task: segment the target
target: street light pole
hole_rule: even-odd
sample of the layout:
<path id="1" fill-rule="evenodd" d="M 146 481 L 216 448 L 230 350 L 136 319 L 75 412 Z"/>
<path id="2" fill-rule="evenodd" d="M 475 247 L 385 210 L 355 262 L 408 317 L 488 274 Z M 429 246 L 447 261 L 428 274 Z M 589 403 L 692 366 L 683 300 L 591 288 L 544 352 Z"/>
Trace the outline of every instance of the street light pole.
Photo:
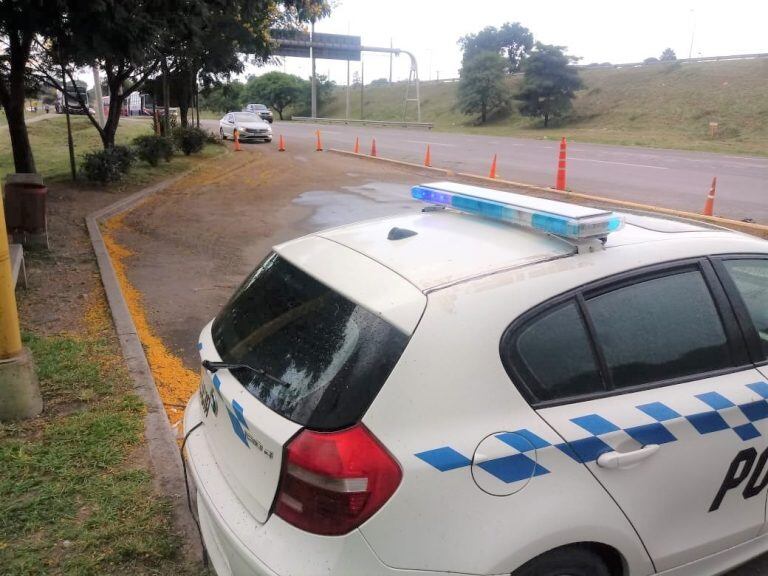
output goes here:
<path id="1" fill-rule="evenodd" d="M 94 83 L 94 95 L 96 102 L 95 106 L 97 119 L 100 126 L 103 128 L 105 124 L 103 105 L 103 99 L 99 72 L 98 63 L 94 61 L 92 68 Z"/>
<path id="2" fill-rule="evenodd" d="M 313 45 L 314 41 L 314 17 L 311 21 L 310 38 L 310 48 L 311 70 L 311 117 L 316 119 L 317 115 L 316 86 L 316 69 Z"/>
<path id="3" fill-rule="evenodd" d="M 694 40 L 695 30 L 696 26 L 695 13 L 694 9 L 690 9 L 692 23 L 691 38 L 688 58 L 691 59 L 692 55 Z"/>

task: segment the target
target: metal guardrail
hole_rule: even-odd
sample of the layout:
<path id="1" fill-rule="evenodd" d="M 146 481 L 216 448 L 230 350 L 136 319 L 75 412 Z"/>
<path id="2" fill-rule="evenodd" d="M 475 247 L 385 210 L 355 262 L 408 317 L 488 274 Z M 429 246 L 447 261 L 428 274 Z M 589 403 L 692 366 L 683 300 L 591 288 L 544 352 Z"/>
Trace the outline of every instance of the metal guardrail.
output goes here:
<path id="1" fill-rule="evenodd" d="M 433 127 L 433 123 L 417 122 L 388 121 L 374 120 L 364 120 L 337 118 L 317 118 L 292 116 L 292 121 L 317 123 L 336 124 L 359 125 L 388 126 L 393 127 L 418 128 L 431 130 Z"/>

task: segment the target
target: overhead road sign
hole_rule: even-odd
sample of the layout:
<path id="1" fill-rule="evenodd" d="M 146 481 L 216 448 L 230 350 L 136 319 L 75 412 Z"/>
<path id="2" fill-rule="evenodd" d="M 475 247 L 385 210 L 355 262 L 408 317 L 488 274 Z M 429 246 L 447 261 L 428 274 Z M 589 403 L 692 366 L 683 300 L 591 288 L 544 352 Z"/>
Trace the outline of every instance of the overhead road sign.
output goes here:
<path id="1" fill-rule="evenodd" d="M 273 54 L 279 56 L 310 58 L 310 45 L 313 49 L 315 59 L 326 59 L 359 61 L 361 50 L 361 36 L 356 36 L 320 33 L 315 33 L 311 41 L 309 32 L 294 30 L 282 30 L 276 29 L 269 32 L 278 45 Z"/>

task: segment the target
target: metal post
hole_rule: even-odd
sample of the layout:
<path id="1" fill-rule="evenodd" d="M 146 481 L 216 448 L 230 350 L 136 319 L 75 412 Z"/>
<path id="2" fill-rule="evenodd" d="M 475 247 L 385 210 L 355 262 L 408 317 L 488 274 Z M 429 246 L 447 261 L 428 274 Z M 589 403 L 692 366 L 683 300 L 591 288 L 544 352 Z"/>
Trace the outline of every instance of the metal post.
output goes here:
<path id="1" fill-rule="evenodd" d="M 393 54 L 394 53 L 390 52 L 389 59 L 389 83 L 391 84 L 393 80 Z M 390 50 L 394 49 L 393 48 L 393 42 L 391 37 L 390 39 Z"/>
<path id="2" fill-rule="evenodd" d="M 97 105 L 96 106 L 96 114 L 99 125 L 103 128 L 105 124 L 105 120 L 103 108 L 103 98 L 99 72 L 98 63 L 94 62 L 92 69 L 94 84 L 94 94 Z"/>
<path id="3" fill-rule="evenodd" d="M 316 119 L 317 115 L 316 86 L 316 69 L 313 45 L 314 33 L 314 19 L 312 19 L 310 33 L 310 48 L 311 70 L 311 117 Z"/>
<path id="4" fill-rule="evenodd" d="M 0 216 L 0 361 L 18 355 L 22 349 L 17 307 L 12 277 L 8 239 L 5 223 L 5 219 Z M 2 215 L 3 206 L 2 195 L 0 193 L 0 215 Z"/>
<path id="5" fill-rule="evenodd" d="M 361 90 L 360 105 L 361 109 L 360 112 L 360 120 L 364 119 L 364 64 L 361 56 Z"/>
<path id="6" fill-rule="evenodd" d="M 350 108 L 350 62 L 351 61 L 347 60 L 347 70 L 346 93 L 345 119 L 349 120 Z"/>

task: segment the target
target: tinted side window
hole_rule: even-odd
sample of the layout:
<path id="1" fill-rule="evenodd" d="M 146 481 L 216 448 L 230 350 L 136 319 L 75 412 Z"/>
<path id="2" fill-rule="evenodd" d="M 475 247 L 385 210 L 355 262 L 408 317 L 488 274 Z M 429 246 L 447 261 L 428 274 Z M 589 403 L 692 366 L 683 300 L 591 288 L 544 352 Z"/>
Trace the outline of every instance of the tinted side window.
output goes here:
<path id="1" fill-rule="evenodd" d="M 742 298 L 757 332 L 759 337 L 764 358 L 768 358 L 768 260 L 752 259 L 737 259 L 723 262 L 739 292 Z"/>
<path id="2" fill-rule="evenodd" d="M 512 361 L 520 370 L 531 391 L 538 400 L 549 400 L 602 391 L 603 387 L 597 365 L 584 323 L 576 304 L 572 301 L 567 304 L 534 319 L 519 332 L 514 344 Z"/>
<path id="3" fill-rule="evenodd" d="M 596 341 L 603 354 L 615 388 L 622 388 L 697 374 L 734 366 L 725 332 L 706 283 L 700 272 L 690 271 L 644 281 L 603 294 L 587 300 L 587 308 L 594 326 Z"/>

